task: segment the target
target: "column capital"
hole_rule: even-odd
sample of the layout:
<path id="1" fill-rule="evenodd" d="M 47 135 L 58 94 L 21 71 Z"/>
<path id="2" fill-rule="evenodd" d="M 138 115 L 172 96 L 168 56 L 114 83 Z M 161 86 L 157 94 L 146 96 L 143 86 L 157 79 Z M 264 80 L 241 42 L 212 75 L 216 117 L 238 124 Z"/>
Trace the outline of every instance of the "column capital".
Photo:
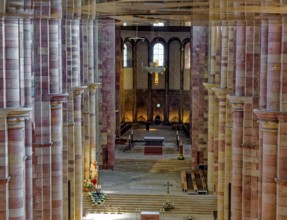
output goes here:
<path id="1" fill-rule="evenodd" d="M 265 121 L 278 122 L 278 118 L 279 112 L 271 111 L 263 109 L 263 110 L 258 109 L 254 109 L 253 111 L 259 121 Z"/>
<path id="2" fill-rule="evenodd" d="M 213 93 L 214 91 L 213 92 L 212 88 L 216 88 L 220 86 L 220 84 L 210 83 L 203 83 L 203 85 L 208 91 L 208 93 Z"/>
<path id="3" fill-rule="evenodd" d="M 98 83 L 90 83 L 88 84 L 88 88 L 91 90 L 96 90 L 97 88 L 101 88 L 102 83 L 96 82 Z"/>
<path id="4" fill-rule="evenodd" d="M 50 96 L 50 100 L 52 101 L 56 101 L 65 102 L 67 97 L 68 97 L 69 94 L 67 93 L 63 93 L 61 94 L 49 94 Z"/>
<path id="5" fill-rule="evenodd" d="M 74 87 L 72 88 L 73 94 L 74 96 L 78 96 L 82 95 L 82 94 L 87 87 L 88 86 L 76 86 L 78 87 Z"/>
<path id="6" fill-rule="evenodd" d="M 20 129 L 24 128 L 25 124 L 25 122 L 24 124 L 26 118 L 29 118 L 29 115 L 32 109 L 33 108 L 27 107 L 22 107 L 18 108 L 8 108 L 0 109 L 0 118 L 7 118 L 7 123 L 10 129 Z"/>
<path id="7" fill-rule="evenodd" d="M 211 88 L 212 92 L 213 90 L 216 96 L 219 100 L 219 101 L 223 101 L 226 100 L 226 89 L 218 88 L 215 87 Z"/>
<path id="8" fill-rule="evenodd" d="M 233 96 L 227 95 L 227 99 L 228 99 L 231 105 L 233 111 L 243 111 L 244 103 L 243 98 L 242 100 L 242 96 Z"/>
<path id="9" fill-rule="evenodd" d="M 2 178 L 4 177 L 0 178 L 0 186 L 3 185 L 7 184 L 9 182 L 11 178 L 11 176 L 7 176 L 9 177 L 6 177 Z"/>
<path id="10" fill-rule="evenodd" d="M 62 104 L 64 101 L 65 103 L 68 96 L 68 93 L 63 93 L 65 94 L 50 94 L 51 108 L 55 109 L 62 108 Z"/>
<path id="11" fill-rule="evenodd" d="M 277 132 L 278 128 L 278 117 L 279 112 L 277 112 L 265 110 L 253 109 L 254 113 L 257 117 L 258 120 L 261 124 L 261 129 L 267 131 L 273 132 Z"/>
<path id="12" fill-rule="evenodd" d="M 281 178 L 275 177 L 274 179 L 277 184 L 280 185 L 287 186 L 287 178 Z"/>
<path id="13" fill-rule="evenodd" d="M 30 107 L 22 107 L 18 108 L 6 108 L 0 109 L 0 118 L 4 118 L 5 117 L 10 118 L 27 117 L 29 116 L 30 112 L 33 109 Z"/>

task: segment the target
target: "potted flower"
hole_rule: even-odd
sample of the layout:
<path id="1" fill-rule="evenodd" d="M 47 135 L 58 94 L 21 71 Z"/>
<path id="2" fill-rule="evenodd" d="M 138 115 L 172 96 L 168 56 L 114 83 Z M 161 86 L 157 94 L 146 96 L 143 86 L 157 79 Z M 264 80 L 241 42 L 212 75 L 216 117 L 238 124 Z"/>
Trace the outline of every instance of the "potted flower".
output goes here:
<path id="1" fill-rule="evenodd" d="M 174 204 L 169 201 L 165 201 L 167 202 L 163 203 L 163 209 L 166 211 L 171 211 L 169 210 L 174 209 Z"/>
<path id="2" fill-rule="evenodd" d="M 184 154 L 179 154 L 178 156 L 178 160 L 184 160 L 185 159 L 183 155 Z"/>
<path id="3" fill-rule="evenodd" d="M 94 185 L 93 184 L 90 180 L 91 179 L 85 179 L 83 183 L 83 191 L 85 192 L 89 192 L 93 189 Z"/>

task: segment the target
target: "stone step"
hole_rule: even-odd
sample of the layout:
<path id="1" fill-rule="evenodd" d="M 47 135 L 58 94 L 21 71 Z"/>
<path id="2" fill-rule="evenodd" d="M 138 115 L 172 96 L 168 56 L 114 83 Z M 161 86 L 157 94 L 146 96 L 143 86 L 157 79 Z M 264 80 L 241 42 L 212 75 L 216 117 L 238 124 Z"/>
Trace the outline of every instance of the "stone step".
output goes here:
<path id="1" fill-rule="evenodd" d="M 84 195 L 84 209 L 88 209 L 90 213 L 91 212 L 109 212 L 112 210 L 117 210 L 123 212 L 136 212 L 140 210 L 151 211 L 159 211 L 163 209 L 163 204 L 167 201 L 173 202 L 175 208 L 169 211 L 175 214 L 211 214 L 217 207 L 216 196 L 212 195 L 195 195 L 185 196 L 163 195 L 155 195 L 133 194 L 108 194 L 105 203 L 102 205 L 96 206 L 92 206 L 87 195 Z"/>
<path id="2" fill-rule="evenodd" d="M 139 168 L 143 172 L 155 173 L 162 172 L 179 172 L 182 170 L 190 170 L 191 164 L 191 160 L 187 160 L 167 159 L 150 160 L 138 159 L 128 159 L 124 158 L 126 159 L 116 159 L 114 170 L 116 171 L 125 172 L 137 172 Z"/>

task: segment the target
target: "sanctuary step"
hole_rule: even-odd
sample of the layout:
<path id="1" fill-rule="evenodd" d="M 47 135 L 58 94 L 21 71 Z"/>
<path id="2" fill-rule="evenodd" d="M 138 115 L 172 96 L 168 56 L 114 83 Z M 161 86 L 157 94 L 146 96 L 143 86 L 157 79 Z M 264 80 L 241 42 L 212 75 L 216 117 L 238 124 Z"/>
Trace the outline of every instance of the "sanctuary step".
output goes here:
<path id="1" fill-rule="evenodd" d="M 162 155 L 163 153 L 163 147 L 161 146 L 145 146 L 144 149 L 144 155 Z"/>
<path id="2" fill-rule="evenodd" d="M 136 194 L 108 194 L 107 198 L 104 204 L 99 206 L 92 206 L 89 199 L 88 195 L 84 195 L 83 203 L 84 205 L 84 209 L 90 213 L 103 213 L 112 212 L 116 213 L 121 212 L 140 212 L 141 210 L 148 211 L 162 211 L 163 207 L 163 203 L 167 201 L 173 202 L 175 208 L 167 212 L 175 214 L 212 214 L 217 208 L 217 199 L 216 195 L 184 195 L 180 196 L 170 195 L 158 195 Z"/>
<path id="3" fill-rule="evenodd" d="M 138 172 L 138 167 L 140 167 L 141 172 L 153 173 L 168 172 L 176 172 L 180 173 L 183 170 L 190 170 L 191 165 L 191 161 L 190 159 L 186 160 L 168 159 L 139 159 L 121 158 L 123 159 L 117 158 L 115 162 L 115 164 L 114 171 L 127 172 Z"/>

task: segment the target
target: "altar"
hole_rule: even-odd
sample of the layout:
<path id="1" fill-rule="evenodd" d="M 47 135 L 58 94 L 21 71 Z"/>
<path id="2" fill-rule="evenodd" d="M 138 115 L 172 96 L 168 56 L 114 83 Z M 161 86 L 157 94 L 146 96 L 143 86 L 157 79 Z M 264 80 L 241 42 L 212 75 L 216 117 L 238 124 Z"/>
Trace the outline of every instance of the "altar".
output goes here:
<path id="1" fill-rule="evenodd" d="M 145 136 L 144 139 L 145 145 L 148 146 L 162 146 L 165 139 L 164 137 L 156 136 Z"/>

